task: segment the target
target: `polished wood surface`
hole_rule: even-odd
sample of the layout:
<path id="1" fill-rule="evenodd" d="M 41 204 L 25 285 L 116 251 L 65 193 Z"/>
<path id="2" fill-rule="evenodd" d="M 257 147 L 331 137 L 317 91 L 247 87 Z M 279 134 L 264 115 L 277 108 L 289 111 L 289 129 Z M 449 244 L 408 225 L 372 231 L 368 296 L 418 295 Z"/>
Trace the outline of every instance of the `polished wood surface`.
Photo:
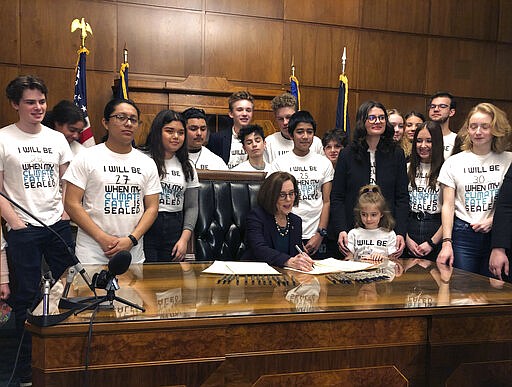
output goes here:
<path id="1" fill-rule="evenodd" d="M 324 0 L 319 3 L 308 0 L 118 0 L 19 0 L 0 2 L 0 31 L 3 38 L 0 50 L 0 85 L 3 90 L 14 74 L 31 73 L 44 77 L 49 89 L 49 106 L 73 95 L 73 75 L 80 38 L 78 33 L 70 34 L 70 21 L 77 17 L 85 17 L 95 32 L 85 43 L 92 53 L 87 57 L 88 109 L 96 139 L 100 140 L 104 133 L 101 123 L 103 107 L 112 94 L 111 87 L 118 74 L 125 42 L 129 51 L 130 81 L 161 79 L 182 81 L 191 76 L 224 78 L 246 89 L 251 87 L 273 89 L 273 96 L 289 88 L 290 66 L 293 58 L 302 88 L 302 108 L 311 112 L 318 122 L 319 135 L 334 126 L 342 48 L 346 45 L 348 52 L 346 72 L 349 79 L 349 112 L 353 121 L 359 104 L 368 99 L 377 99 L 404 112 L 414 109 L 424 112 L 428 96 L 439 89 L 448 90 L 457 97 L 459 105 L 450 125 L 456 132 L 471 107 L 477 102 L 492 101 L 512 116 L 512 99 L 509 89 L 512 79 L 509 69 L 512 56 L 512 6 L 510 1 L 485 0 Z M 197 93 L 162 102 L 156 94 L 142 97 L 136 92 L 131 95 L 141 106 L 143 114 L 152 117 L 159 109 L 175 107 L 181 111 L 184 107 L 203 105 L 204 101 Z M 0 127 L 12 122 L 12 109 L 3 97 L 0 101 Z M 222 97 L 223 107 L 228 99 Z"/>
<path id="2" fill-rule="evenodd" d="M 91 385 L 136 386 L 178 385 L 235 386 L 337 384 L 345 380 L 350 385 L 378 384 L 384 377 L 391 386 L 468 385 L 474 372 L 461 372 L 474 363 L 478 363 L 479 377 L 498 382 L 508 373 L 512 355 L 512 285 L 420 260 L 403 260 L 394 268 L 380 268 L 372 275 L 389 275 L 390 279 L 371 282 L 334 283 L 325 276 L 313 276 L 287 271 L 278 279 L 289 281 L 278 285 L 274 277 L 247 277 L 223 281 L 223 276 L 201 274 L 207 264 L 151 264 L 134 266 L 119 278 L 120 289 L 115 294 L 146 308 L 144 313 L 116 302 L 112 310 L 101 310 L 94 318 L 90 348 L 88 377 Z M 52 327 L 28 327 L 33 334 L 34 386 L 79 385 L 84 379 L 85 350 L 88 344 L 87 333 L 92 312 L 88 311 Z M 81 279 L 75 279 L 73 287 L 74 295 L 90 295 Z M 98 272 L 102 267 L 86 267 L 90 274 Z"/>

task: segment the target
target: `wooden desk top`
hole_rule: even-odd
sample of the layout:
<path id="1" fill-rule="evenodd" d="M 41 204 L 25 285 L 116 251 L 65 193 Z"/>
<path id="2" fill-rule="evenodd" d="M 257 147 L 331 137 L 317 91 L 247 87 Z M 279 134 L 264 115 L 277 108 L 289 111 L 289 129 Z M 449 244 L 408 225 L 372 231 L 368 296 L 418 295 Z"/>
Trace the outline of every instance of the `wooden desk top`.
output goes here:
<path id="1" fill-rule="evenodd" d="M 156 328 L 162 324 L 179 327 L 284 321 L 308 321 L 396 316 L 445 315 L 478 312 L 482 313 L 482 308 L 492 311 L 509 310 L 512 305 L 512 285 L 424 260 L 414 259 L 399 260 L 396 268 L 384 268 L 372 273 L 393 277 L 388 280 L 365 282 L 356 281 L 357 274 L 348 275 L 353 280 L 349 283 L 334 283 L 326 275 L 312 276 L 281 269 L 280 284 L 271 278 L 271 285 L 266 276 L 261 278 L 240 276 L 237 284 L 234 278 L 229 282 L 223 283 L 222 276 L 200 273 L 209 263 L 184 263 L 132 265 L 129 271 L 118 277 L 120 288 L 115 295 L 145 307 L 145 313 L 114 301 L 114 310 L 102 310 L 95 316 L 95 321 L 106 330 L 115 330 L 120 321 L 145 322 L 145 328 L 149 328 L 148 321 Z M 46 328 L 30 327 L 34 333 L 42 329 L 64 329 L 74 331 L 77 326 L 89 322 L 92 311 L 86 311 L 77 316 L 72 316 L 55 327 Z M 77 275 L 69 296 L 90 296 L 91 292 Z M 101 270 L 102 266 L 89 266 L 85 268 L 91 276 Z M 98 290 L 98 295 L 105 294 L 105 290 Z"/>
<path id="2" fill-rule="evenodd" d="M 333 283 L 332 277 L 304 275 L 281 269 L 280 284 L 267 278 L 249 279 L 246 285 L 244 276 L 222 284 L 222 276 L 206 275 L 200 272 L 209 265 L 202 263 L 150 264 L 134 266 L 119 278 L 120 288 L 115 295 L 146 308 L 146 313 L 115 302 L 114 309 L 99 311 L 90 325 L 91 310 L 70 318 L 56 325 L 43 328 L 29 324 L 32 333 L 34 386 L 83 385 L 84 348 L 90 348 L 89 373 L 91 385 L 136 386 L 186 385 L 191 386 L 332 385 L 381 385 L 384 379 L 388 386 L 465 385 L 502 385 L 508 385 L 512 358 L 512 285 L 423 260 L 400 260 L 397 268 L 374 271 L 374 275 L 390 275 L 390 279 L 371 282 L 355 281 L 355 274 L 350 283 Z M 78 276 L 72 287 L 74 295 L 90 296 L 91 292 Z M 91 276 L 103 268 L 85 267 Z"/>

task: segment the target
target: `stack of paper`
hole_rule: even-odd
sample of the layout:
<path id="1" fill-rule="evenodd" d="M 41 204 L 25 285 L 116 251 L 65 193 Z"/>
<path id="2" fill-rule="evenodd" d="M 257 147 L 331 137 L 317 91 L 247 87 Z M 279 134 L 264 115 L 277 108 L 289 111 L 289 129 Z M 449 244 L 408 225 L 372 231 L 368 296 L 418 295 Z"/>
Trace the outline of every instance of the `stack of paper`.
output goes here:
<path id="1" fill-rule="evenodd" d="M 314 269 L 308 272 L 303 271 L 289 267 L 285 267 L 285 269 L 296 271 L 309 274 L 326 274 L 336 272 L 352 272 L 364 270 L 376 267 L 375 263 L 371 263 L 356 261 L 352 261 L 340 260 L 333 258 L 326 258 L 328 259 L 318 260 L 314 260 Z"/>
<path id="2" fill-rule="evenodd" d="M 227 274 L 250 275 L 279 275 L 282 274 L 270 266 L 265 262 L 251 262 L 229 261 L 214 261 L 212 265 L 202 271 L 203 273 L 216 274 Z"/>

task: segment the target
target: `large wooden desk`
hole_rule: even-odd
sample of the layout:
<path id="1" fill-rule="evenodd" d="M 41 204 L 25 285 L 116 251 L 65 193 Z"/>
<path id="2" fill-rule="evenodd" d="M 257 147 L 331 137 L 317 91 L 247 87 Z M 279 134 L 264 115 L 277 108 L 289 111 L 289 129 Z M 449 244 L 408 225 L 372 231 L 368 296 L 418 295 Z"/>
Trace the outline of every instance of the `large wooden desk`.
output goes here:
<path id="1" fill-rule="evenodd" d="M 280 286 L 245 282 L 217 283 L 218 277 L 200 274 L 205 264 L 146 265 L 132 268 L 120 278 L 121 289 L 116 295 L 145 306 L 145 314 L 119 304 L 114 311 L 100 311 L 94 321 L 90 348 L 88 377 L 90 386 L 166 386 L 177 385 L 198 386 L 337 385 L 436 386 L 509 385 L 512 366 L 512 287 L 477 275 L 455 270 L 446 285 L 447 273 L 441 274 L 436 264 L 418 260 L 403 260 L 403 272 L 390 282 L 333 284 L 323 276 L 294 275 L 297 285 Z M 49 328 L 30 327 L 33 337 L 34 386 L 83 386 L 89 316 L 88 312 Z M 78 278 L 78 292 L 87 293 Z"/>

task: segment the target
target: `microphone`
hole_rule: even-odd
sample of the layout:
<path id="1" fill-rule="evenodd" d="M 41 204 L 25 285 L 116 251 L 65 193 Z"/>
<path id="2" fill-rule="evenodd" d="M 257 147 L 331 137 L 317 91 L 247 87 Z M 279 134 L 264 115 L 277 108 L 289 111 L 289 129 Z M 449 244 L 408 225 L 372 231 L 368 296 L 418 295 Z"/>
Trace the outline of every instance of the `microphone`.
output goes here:
<path id="1" fill-rule="evenodd" d="M 0 191 L 0 196 L 2 197 L 26 214 L 36 221 L 56 236 L 64 245 L 68 254 L 73 262 L 73 265 L 76 271 L 78 271 L 89 288 L 89 289 L 95 293 L 95 289 L 93 285 L 89 276 L 83 267 L 81 263 L 72 250 L 68 245 L 61 235 L 54 230 L 43 222 L 29 211 Z"/>
<path id="2" fill-rule="evenodd" d="M 108 268 L 109 272 L 115 276 L 125 273 L 128 269 L 131 263 L 132 257 L 130 252 L 123 250 L 114 255 L 109 261 Z"/>
<path id="3" fill-rule="evenodd" d="M 94 309 L 101 306 L 113 309 L 114 307 L 113 301 L 117 301 L 136 309 L 145 312 L 143 307 L 126 300 L 115 295 L 115 291 L 120 289 L 116 276 L 125 273 L 128 269 L 132 259 L 130 251 L 120 251 L 111 258 L 108 264 L 108 270 L 101 270 L 100 272 L 93 275 L 93 286 L 98 289 L 102 289 L 106 290 L 106 294 L 100 298 L 94 300 L 93 304 L 86 305 L 74 313 L 76 315 L 87 309 Z M 108 301 L 108 305 L 103 304 Z"/>
<path id="4" fill-rule="evenodd" d="M 102 270 L 98 273 L 94 273 L 92 282 L 95 289 L 105 289 L 112 288 L 117 291 L 119 287 L 117 283 L 116 276 L 125 273 L 128 269 L 130 265 L 132 257 L 130 252 L 124 250 L 115 254 L 110 260 L 108 264 L 108 270 Z"/>
<path id="5" fill-rule="evenodd" d="M 62 296 L 62 298 L 67 298 L 70 288 L 72 282 L 76 274 L 76 271 L 75 266 L 71 266 L 70 268 L 69 266 L 68 273 L 66 278 L 66 282 Z"/>

